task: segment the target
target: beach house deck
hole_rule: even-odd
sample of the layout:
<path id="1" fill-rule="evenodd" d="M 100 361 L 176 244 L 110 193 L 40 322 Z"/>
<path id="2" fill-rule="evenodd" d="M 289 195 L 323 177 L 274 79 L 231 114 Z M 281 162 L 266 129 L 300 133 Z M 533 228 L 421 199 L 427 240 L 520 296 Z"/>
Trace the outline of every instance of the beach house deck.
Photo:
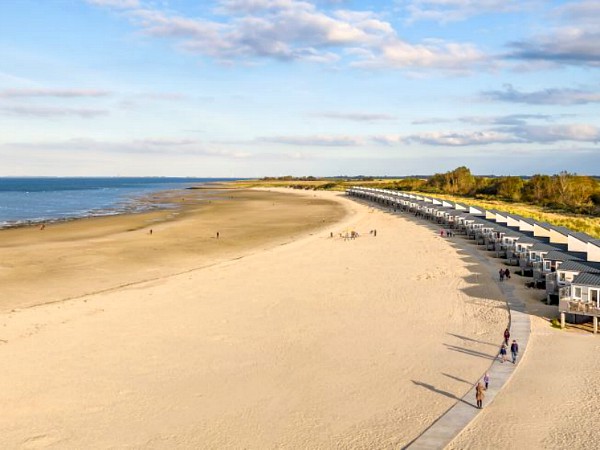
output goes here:
<path id="1" fill-rule="evenodd" d="M 594 333 L 598 333 L 598 317 L 600 317 L 600 273 L 579 273 L 572 281 L 569 285 L 559 288 L 559 309 L 561 320 L 561 327 L 565 327 L 566 314 L 571 314 L 577 316 L 585 316 L 593 318 L 593 327 Z"/>

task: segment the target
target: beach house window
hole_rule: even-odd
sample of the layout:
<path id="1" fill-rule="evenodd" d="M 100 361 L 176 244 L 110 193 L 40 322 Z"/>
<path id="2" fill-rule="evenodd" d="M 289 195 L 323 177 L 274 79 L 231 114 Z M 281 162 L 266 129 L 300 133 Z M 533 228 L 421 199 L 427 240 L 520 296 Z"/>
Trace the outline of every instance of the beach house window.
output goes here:
<path id="1" fill-rule="evenodd" d="M 577 299 L 581 299 L 582 289 L 581 287 L 574 287 L 573 296 L 573 297 Z"/>
<path id="2" fill-rule="evenodd" d="M 551 269 L 551 261 L 547 260 L 548 261 L 544 261 L 544 271 L 550 271 Z"/>
<path id="3" fill-rule="evenodd" d="M 566 281 L 566 276 L 565 272 L 559 272 L 559 281 L 564 282 Z"/>

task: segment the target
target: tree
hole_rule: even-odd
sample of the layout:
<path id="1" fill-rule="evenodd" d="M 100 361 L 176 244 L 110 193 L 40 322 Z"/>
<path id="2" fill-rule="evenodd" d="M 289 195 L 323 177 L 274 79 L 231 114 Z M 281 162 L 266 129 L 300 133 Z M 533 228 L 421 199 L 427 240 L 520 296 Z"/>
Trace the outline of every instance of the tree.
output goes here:
<path id="1" fill-rule="evenodd" d="M 523 188 L 523 194 L 524 200 L 540 205 L 546 205 L 550 203 L 553 195 L 553 186 L 551 176 L 536 174 L 526 182 Z"/>
<path id="2" fill-rule="evenodd" d="M 502 177 L 498 180 L 497 187 L 498 185 L 497 194 L 500 196 L 508 200 L 514 201 L 518 201 L 521 199 L 524 182 L 522 178 L 515 176 L 510 176 L 506 177 Z"/>

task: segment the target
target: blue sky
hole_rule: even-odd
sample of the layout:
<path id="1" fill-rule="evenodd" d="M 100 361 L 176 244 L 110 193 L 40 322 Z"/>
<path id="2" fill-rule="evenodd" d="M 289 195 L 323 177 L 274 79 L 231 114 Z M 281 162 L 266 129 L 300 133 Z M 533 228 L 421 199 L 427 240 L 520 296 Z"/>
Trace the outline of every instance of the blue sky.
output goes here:
<path id="1" fill-rule="evenodd" d="M 269 175 L 410 175 L 446 171 L 465 164 L 478 174 L 511 174 L 556 173 L 563 170 L 585 174 L 600 174 L 600 5 L 598 1 L 484 0 L 4 0 L 0 5 L 0 176 L 50 176 L 137 175 L 258 177 Z"/>

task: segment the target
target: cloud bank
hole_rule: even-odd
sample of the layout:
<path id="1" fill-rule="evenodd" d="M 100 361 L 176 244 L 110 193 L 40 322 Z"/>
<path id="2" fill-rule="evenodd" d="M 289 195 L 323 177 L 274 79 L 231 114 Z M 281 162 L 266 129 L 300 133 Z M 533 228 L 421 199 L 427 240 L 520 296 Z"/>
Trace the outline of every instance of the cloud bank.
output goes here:
<path id="1" fill-rule="evenodd" d="M 384 68 L 417 70 L 432 69 L 463 74 L 475 68 L 482 69 L 489 60 L 473 43 L 452 42 L 439 39 L 426 39 L 415 44 L 402 39 L 392 25 L 375 12 L 340 9 L 321 9 L 315 4 L 308 1 L 292 0 L 223 0 L 214 2 L 217 19 L 195 18 L 135 2 L 118 2 L 114 0 L 94 0 L 91 4 L 118 9 L 147 36 L 170 39 L 182 50 L 212 58 L 224 63 L 248 62 L 258 60 L 293 61 L 306 61 L 324 64 L 345 64 L 349 66 L 376 69 Z"/>
<path id="2" fill-rule="evenodd" d="M 483 97 L 490 100 L 507 102 L 531 104 L 536 105 L 576 105 L 600 102 L 600 93 L 581 89 L 567 88 L 550 88 L 537 91 L 525 92 L 517 90 L 511 84 L 506 84 L 503 90 L 495 90 L 482 92 Z"/>

